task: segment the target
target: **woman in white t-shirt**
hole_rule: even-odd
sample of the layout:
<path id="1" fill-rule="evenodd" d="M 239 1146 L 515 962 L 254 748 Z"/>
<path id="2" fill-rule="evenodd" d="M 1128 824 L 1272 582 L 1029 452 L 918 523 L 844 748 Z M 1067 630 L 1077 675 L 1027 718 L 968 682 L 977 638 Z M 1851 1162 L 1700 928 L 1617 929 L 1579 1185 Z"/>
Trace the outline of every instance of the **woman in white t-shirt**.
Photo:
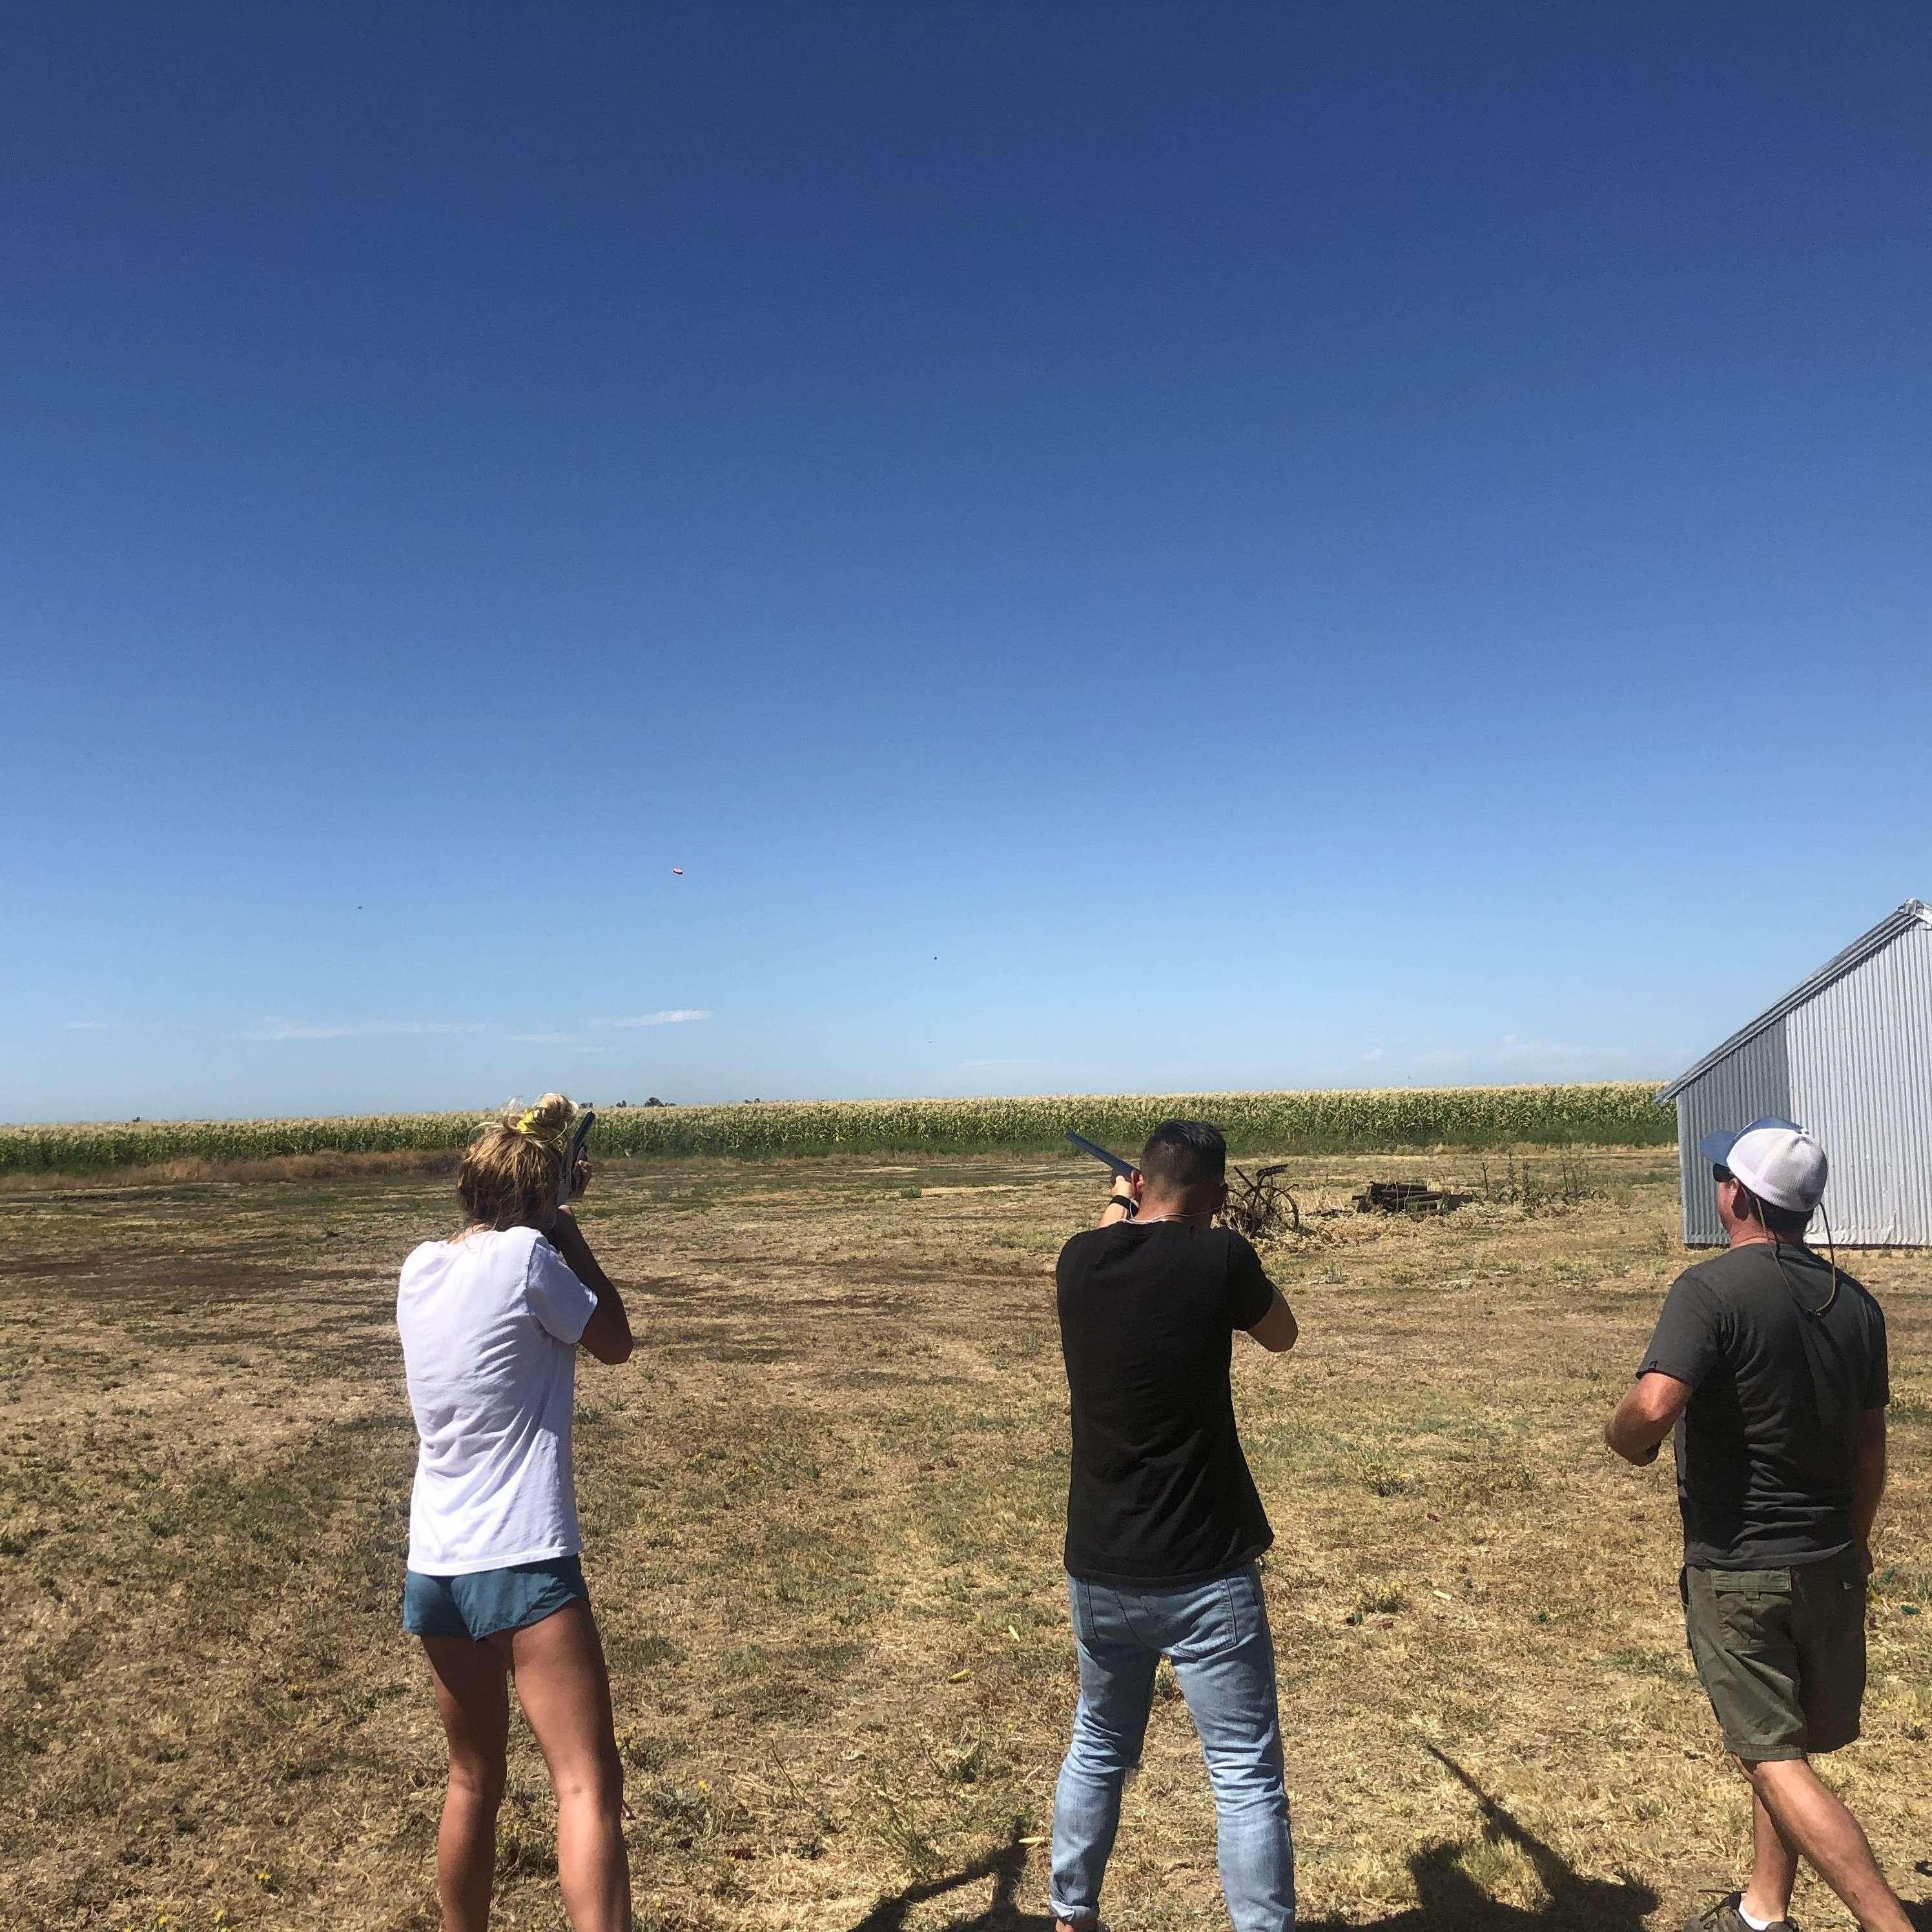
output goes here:
<path id="1" fill-rule="evenodd" d="M 423 1243 L 403 1264 L 397 1316 L 420 1449 L 412 1494 L 404 1622 L 426 1650 L 449 1748 L 449 1779 L 438 1842 L 438 1892 L 445 1932 L 484 1932 L 488 1922 L 497 1812 L 504 1790 L 510 1678 L 544 1754 L 559 1801 L 558 1870 L 566 1908 L 576 1932 L 626 1932 L 632 1924 L 620 1772 L 606 1665 L 582 1573 L 571 1454 L 574 1366 L 579 1346 L 604 1363 L 624 1362 L 633 1346 L 625 1310 L 562 1199 L 588 1176 L 562 1174 L 572 1104 L 553 1094 L 526 1111 L 513 1106 L 480 1132 L 465 1154 L 458 1184 L 466 1224 L 452 1239 Z"/>

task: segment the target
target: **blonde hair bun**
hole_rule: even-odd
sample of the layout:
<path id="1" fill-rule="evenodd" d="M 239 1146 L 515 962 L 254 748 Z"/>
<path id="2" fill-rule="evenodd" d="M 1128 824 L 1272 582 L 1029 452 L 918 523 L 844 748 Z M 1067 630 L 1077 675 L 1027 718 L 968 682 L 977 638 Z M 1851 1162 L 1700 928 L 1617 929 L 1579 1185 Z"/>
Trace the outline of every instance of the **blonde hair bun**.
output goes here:
<path id="1" fill-rule="evenodd" d="M 526 1108 L 520 1100 L 512 1100 L 504 1106 L 491 1126 L 504 1129 L 536 1142 L 561 1156 L 578 1111 L 572 1100 L 560 1094 L 551 1091 Z"/>
<path id="2" fill-rule="evenodd" d="M 568 1182 L 561 1169 L 570 1134 L 579 1111 L 567 1096 L 550 1092 L 529 1107 L 514 1100 L 480 1125 L 461 1162 L 458 1190 L 471 1224 L 504 1230 L 515 1226 L 548 1226 Z"/>

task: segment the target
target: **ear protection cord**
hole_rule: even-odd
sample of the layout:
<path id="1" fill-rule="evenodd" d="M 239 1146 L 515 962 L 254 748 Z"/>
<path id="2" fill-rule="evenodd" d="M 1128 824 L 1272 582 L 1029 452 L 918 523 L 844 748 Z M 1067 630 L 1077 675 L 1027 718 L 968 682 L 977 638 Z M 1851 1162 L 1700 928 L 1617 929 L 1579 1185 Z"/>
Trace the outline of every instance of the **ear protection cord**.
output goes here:
<path id="1" fill-rule="evenodd" d="M 1831 1272 L 1830 1288 L 1823 1304 L 1814 1308 L 1808 1304 L 1796 1285 L 1785 1263 L 1781 1249 L 1788 1244 L 1773 1238 L 1771 1244 L 1778 1268 L 1789 1292 L 1804 1314 L 1814 1319 L 1822 1319 L 1835 1303 L 1842 1282 L 1835 1259 L 1835 1244 L 1828 1214 L 1821 1201 L 1819 1210 L 1824 1218 Z M 1752 1199 L 1759 1209 L 1762 1225 L 1762 1202 L 1754 1193 Z M 1816 1258 L 1808 1243 L 1797 1243 Z"/>
<path id="2" fill-rule="evenodd" d="M 1831 1275 L 1830 1288 L 1824 1303 L 1815 1308 L 1808 1304 L 1792 1279 L 1781 1250 L 1786 1245 L 1799 1245 L 1815 1259 L 1815 1252 L 1802 1237 L 1795 1243 L 1787 1243 L 1772 1232 L 1766 1214 L 1766 1204 L 1762 1198 L 1723 1162 L 1714 1164 L 1714 1176 L 1720 1182 L 1732 1182 L 1755 1213 L 1755 1217 L 1769 1238 L 1779 1270 L 1788 1291 L 1804 1314 L 1814 1319 L 1822 1319 L 1836 1302 L 1842 1282 L 1836 1261 L 1835 1243 L 1828 1213 L 1821 1198 L 1816 1210 L 1824 1219 Z"/>

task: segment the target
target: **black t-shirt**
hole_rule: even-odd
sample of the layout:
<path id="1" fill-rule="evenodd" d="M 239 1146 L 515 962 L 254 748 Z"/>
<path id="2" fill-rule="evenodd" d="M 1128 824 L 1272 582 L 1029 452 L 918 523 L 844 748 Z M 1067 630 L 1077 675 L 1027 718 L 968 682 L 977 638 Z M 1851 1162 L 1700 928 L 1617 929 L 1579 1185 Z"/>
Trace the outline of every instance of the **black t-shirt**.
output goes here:
<path id="1" fill-rule="evenodd" d="M 1804 1248 L 1757 1243 L 1734 1249 L 1687 1270 L 1672 1286 L 1639 1374 L 1660 1370 L 1690 1384 L 1694 1392 L 1676 1431 L 1676 1448 L 1688 1565 L 1714 1569 L 1775 1569 L 1824 1559 L 1852 1545 L 1855 1445 L 1862 1412 L 1889 1402 L 1886 1332 L 1880 1305 L 1862 1286 L 1840 1270 L 1834 1298 L 1828 1264 Z"/>
<path id="2" fill-rule="evenodd" d="M 1174 1588 L 1225 1575 L 1252 1560 L 1272 1543 L 1271 1532 L 1238 1440 L 1228 1382 L 1232 1334 L 1262 1319 L 1274 1292 L 1250 1244 L 1232 1232 L 1165 1220 L 1142 1226 L 1126 1222 L 1076 1234 L 1063 1249 L 1056 1271 L 1062 1343 L 1071 1396 L 1072 1442 L 1065 1561 L 1069 1573 L 1088 1581 L 1138 1588 Z"/>

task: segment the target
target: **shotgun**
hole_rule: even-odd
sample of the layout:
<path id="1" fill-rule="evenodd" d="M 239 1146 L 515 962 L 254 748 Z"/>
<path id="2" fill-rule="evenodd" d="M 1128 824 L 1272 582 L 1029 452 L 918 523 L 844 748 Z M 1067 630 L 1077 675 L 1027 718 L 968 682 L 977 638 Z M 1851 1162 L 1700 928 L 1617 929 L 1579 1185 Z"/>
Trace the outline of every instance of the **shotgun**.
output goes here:
<path id="1" fill-rule="evenodd" d="M 594 1111 L 586 1109 L 577 1122 L 568 1142 L 563 1158 L 559 1196 L 559 1206 L 567 1205 L 575 1190 L 575 1167 L 584 1156 L 587 1141 L 596 1118 Z"/>
<path id="2" fill-rule="evenodd" d="M 1130 1179 L 1136 1171 L 1133 1162 L 1115 1154 L 1075 1131 L 1068 1130 L 1065 1137 L 1076 1149 L 1106 1165 L 1120 1179 Z"/>

